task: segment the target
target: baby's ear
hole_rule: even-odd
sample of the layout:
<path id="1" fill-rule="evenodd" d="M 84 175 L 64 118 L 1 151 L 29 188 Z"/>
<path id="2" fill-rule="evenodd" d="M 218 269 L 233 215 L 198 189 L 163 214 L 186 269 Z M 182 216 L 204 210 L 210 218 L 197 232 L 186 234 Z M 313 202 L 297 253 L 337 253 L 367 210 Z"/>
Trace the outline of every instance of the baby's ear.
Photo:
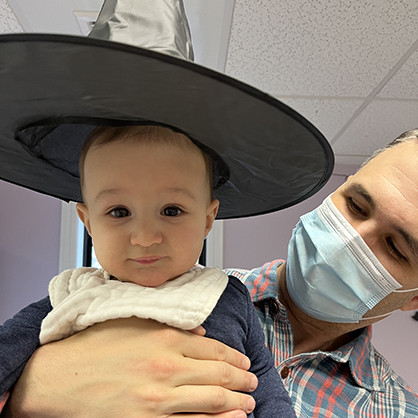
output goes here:
<path id="1" fill-rule="evenodd" d="M 218 199 L 214 199 L 210 204 L 207 209 L 206 222 L 206 236 L 208 235 L 212 228 L 213 224 L 214 221 L 218 212 L 219 207 L 220 203 Z"/>
<path id="2" fill-rule="evenodd" d="M 89 234 L 90 236 L 91 234 L 89 214 L 89 211 L 87 206 L 81 203 L 77 203 L 76 206 L 77 214 L 82 223 L 84 224 Z"/>

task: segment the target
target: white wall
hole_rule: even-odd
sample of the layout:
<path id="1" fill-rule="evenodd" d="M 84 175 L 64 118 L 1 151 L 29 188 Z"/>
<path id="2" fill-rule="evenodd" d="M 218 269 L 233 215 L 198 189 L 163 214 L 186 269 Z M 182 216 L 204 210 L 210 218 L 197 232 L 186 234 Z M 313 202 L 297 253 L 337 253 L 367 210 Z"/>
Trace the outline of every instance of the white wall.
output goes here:
<path id="1" fill-rule="evenodd" d="M 261 265 L 265 262 L 275 259 L 285 259 L 287 255 L 287 246 L 293 229 L 302 214 L 309 212 L 319 205 L 324 199 L 344 182 L 347 176 L 353 173 L 358 168 L 351 166 L 339 166 L 334 170 L 334 174 L 323 189 L 314 196 L 299 204 L 275 213 L 245 219 L 229 220 L 224 220 L 224 267 L 230 267 L 253 268 Z"/>

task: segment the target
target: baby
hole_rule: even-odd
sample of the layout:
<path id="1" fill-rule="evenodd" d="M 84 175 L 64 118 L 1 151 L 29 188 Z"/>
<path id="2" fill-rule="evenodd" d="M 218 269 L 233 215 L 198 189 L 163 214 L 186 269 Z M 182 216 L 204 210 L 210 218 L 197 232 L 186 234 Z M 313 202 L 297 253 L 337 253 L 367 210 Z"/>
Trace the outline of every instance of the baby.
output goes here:
<path id="1" fill-rule="evenodd" d="M 95 128 L 84 144 L 80 159 L 80 177 L 84 203 L 77 203 L 77 212 L 92 238 L 96 256 L 103 269 L 85 268 L 65 271 L 52 280 L 49 289 L 53 309 L 42 323 L 40 338 L 42 344 L 67 337 L 95 323 L 115 318 L 135 316 L 154 319 L 185 330 L 191 330 L 201 325 L 205 328 L 207 337 L 217 339 L 246 354 L 251 360 L 251 370 L 258 378 L 258 386 L 252 394 L 256 402 L 253 417 L 295 417 L 291 402 L 275 368 L 269 351 L 264 344 L 264 336 L 246 287 L 238 280 L 227 276 L 218 268 L 200 268 L 195 266 L 202 249 L 204 240 L 212 228 L 220 203 L 212 196 L 212 159 L 185 135 L 161 126 L 112 127 Z"/>

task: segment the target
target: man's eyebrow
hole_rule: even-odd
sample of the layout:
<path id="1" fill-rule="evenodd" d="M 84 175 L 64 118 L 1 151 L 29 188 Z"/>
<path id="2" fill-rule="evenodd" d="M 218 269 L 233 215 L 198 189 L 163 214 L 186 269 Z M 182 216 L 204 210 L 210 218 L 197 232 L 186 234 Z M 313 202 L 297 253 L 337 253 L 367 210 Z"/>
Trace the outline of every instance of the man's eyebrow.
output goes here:
<path id="1" fill-rule="evenodd" d="M 370 206 L 372 210 L 374 210 L 376 206 L 375 202 L 373 198 L 369 193 L 361 184 L 357 183 L 352 183 L 351 185 L 347 187 L 347 190 L 353 193 L 359 194 L 362 198 L 363 197 Z"/>
<path id="2" fill-rule="evenodd" d="M 409 248 L 409 249 L 416 259 L 418 257 L 418 240 L 414 237 L 408 232 L 404 229 L 396 225 L 392 225 L 393 229 L 401 236 Z M 368 203 L 372 209 L 375 209 L 376 205 L 372 197 L 366 189 L 362 185 L 357 183 L 354 183 L 348 187 L 348 191 L 356 193 L 363 197 Z"/>
<path id="3" fill-rule="evenodd" d="M 412 236 L 412 235 L 402 228 L 395 226 L 394 228 L 402 237 L 408 246 L 415 258 L 418 258 L 418 240 Z"/>

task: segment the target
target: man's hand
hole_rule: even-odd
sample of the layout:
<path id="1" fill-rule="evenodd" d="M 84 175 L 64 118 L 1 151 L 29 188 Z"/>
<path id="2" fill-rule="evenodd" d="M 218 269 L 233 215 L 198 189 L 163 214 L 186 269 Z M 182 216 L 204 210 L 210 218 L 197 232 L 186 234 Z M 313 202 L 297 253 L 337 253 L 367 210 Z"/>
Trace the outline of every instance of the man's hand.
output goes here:
<path id="1" fill-rule="evenodd" d="M 217 341 L 172 328 L 151 320 L 130 318 L 109 321 L 95 325 L 67 339 L 46 345 L 38 349 L 28 363 L 19 381 L 16 385 L 4 413 L 6 417 L 18 418 L 55 417 L 99 418 L 129 417 L 148 418 L 182 417 L 195 418 L 207 416 L 224 418 L 245 416 L 254 409 L 255 403 L 252 397 L 235 391 L 251 392 L 257 385 L 257 378 L 246 370 L 251 366 L 247 357 Z"/>

